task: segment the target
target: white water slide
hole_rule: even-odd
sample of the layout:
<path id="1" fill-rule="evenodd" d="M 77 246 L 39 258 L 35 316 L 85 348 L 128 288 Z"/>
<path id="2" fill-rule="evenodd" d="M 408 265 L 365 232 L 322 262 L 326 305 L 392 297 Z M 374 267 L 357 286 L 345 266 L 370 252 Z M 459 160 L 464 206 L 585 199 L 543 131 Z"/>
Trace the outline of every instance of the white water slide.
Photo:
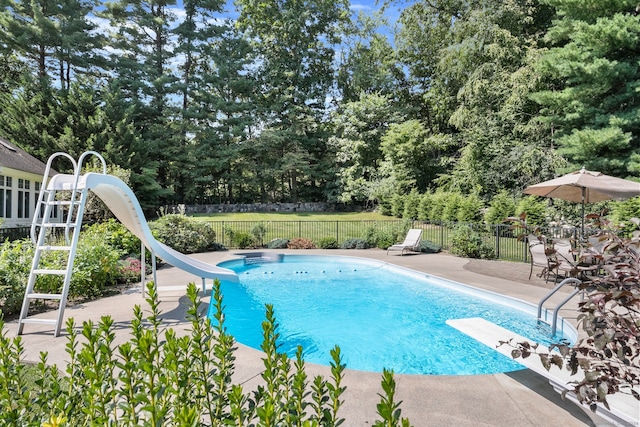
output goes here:
<path id="1" fill-rule="evenodd" d="M 236 273 L 231 270 L 217 267 L 201 261 L 177 251 L 155 239 L 152 234 L 138 201 L 132 190 L 121 180 L 115 176 L 96 173 L 87 173 L 80 177 L 78 189 L 87 188 L 98 196 L 128 230 L 141 240 L 142 244 L 167 263 L 203 279 L 218 279 L 222 281 L 228 281 L 239 282 Z M 51 181 L 51 185 L 61 189 L 70 189 L 73 184 L 73 175 L 55 175 Z"/>
<path id="2" fill-rule="evenodd" d="M 233 271 L 208 264 L 181 253 L 158 241 L 153 236 L 137 199 L 133 192 L 122 180 L 106 173 L 106 165 L 104 159 L 97 152 L 89 151 L 82 154 L 77 163 L 68 153 L 56 153 L 49 158 L 31 227 L 31 235 L 35 245 L 35 251 L 18 325 L 18 334 L 22 333 L 24 323 L 54 324 L 54 336 L 59 336 L 73 270 L 73 266 L 81 228 L 83 214 L 89 190 L 97 195 L 128 230 L 141 240 L 142 256 L 144 262 L 145 247 L 152 251 L 153 272 L 155 282 L 155 256 L 159 257 L 167 263 L 187 272 L 202 278 L 203 292 L 206 292 L 206 279 L 238 282 L 238 277 Z M 30 301 L 39 300 L 59 300 L 58 314 L 56 319 L 28 318 Z M 36 278 L 42 275 L 62 276 L 63 280 L 61 293 L 48 293 L 36 292 Z M 41 264 L 42 255 L 48 252 L 68 253 L 66 267 L 60 269 L 51 269 Z M 49 179 L 49 174 L 53 160 L 57 157 L 67 158 L 73 165 L 74 174 L 58 174 Z M 91 173 L 81 174 L 83 160 L 90 155 L 97 156 L 102 164 L 103 173 Z M 60 239 L 49 242 L 50 230 L 57 229 L 64 229 L 64 242 L 60 243 Z M 63 211 L 63 222 L 59 221 L 56 212 Z M 145 279 L 143 270 L 142 274 L 143 292 Z"/>

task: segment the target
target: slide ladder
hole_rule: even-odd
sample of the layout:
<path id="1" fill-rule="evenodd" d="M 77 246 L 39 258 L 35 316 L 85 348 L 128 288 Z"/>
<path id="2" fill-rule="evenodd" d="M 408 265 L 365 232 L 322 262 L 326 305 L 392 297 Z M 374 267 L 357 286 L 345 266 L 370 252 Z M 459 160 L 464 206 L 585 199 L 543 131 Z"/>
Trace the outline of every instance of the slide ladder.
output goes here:
<path id="1" fill-rule="evenodd" d="M 18 322 L 17 334 L 21 335 L 25 324 L 54 324 L 54 336 L 58 336 L 61 331 L 64 312 L 68 296 L 83 215 L 89 191 L 81 185 L 81 172 L 85 156 L 96 155 L 102 163 L 104 175 L 106 172 L 106 162 L 99 153 L 88 151 L 81 155 L 77 163 L 68 153 L 55 153 L 48 159 L 31 226 L 31 238 L 35 246 L 35 250 L 24 298 Z M 36 318 L 28 316 L 30 305 L 33 300 L 59 300 L 56 318 Z M 58 175 L 49 181 L 52 162 L 59 157 L 64 157 L 73 164 L 74 175 Z M 55 284 L 60 283 L 57 292 L 35 292 L 38 279 Z M 48 259 L 63 259 L 67 257 L 62 268 L 53 269 L 46 266 Z M 58 218 L 58 211 L 62 212 L 62 222 Z M 49 280 L 43 278 L 51 275 Z M 55 179 L 64 177 L 67 179 Z"/>
<path id="2" fill-rule="evenodd" d="M 574 278 L 567 278 L 558 284 L 546 295 L 539 301 L 537 308 L 537 319 L 538 323 L 545 323 L 551 326 L 551 334 L 552 336 L 556 334 L 558 317 L 559 310 L 570 300 L 579 293 L 584 292 L 578 286 L 582 283 L 581 280 Z M 548 312 L 545 308 L 544 312 L 544 319 L 543 316 L 543 304 L 553 295 L 564 286 L 571 283 L 576 288 L 563 300 L 554 308 L 551 323 L 547 318 Z"/>

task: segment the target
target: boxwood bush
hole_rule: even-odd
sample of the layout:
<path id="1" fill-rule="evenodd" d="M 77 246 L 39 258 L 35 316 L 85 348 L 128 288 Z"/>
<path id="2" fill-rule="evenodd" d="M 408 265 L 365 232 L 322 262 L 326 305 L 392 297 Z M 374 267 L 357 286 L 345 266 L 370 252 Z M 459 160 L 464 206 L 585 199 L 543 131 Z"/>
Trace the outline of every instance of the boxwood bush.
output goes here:
<path id="1" fill-rule="evenodd" d="M 367 249 L 370 247 L 367 242 L 366 240 L 360 239 L 349 239 L 342 243 L 341 248 L 344 249 Z"/>
<path id="2" fill-rule="evenodd" d="M 442 246 L 433 242 L 429 240 L 422 240 L 420 243 L 420 251 L 424 253 L 437 253 L 441 252 L 442 248 Z"/>
<path id="3" fill-rule="evenodd" d="M 320 239 L 318 243 L 318 247 L 321 249 L 338 249 L 339 247 L 337 240 L 333 237 L 325 237 L 321 239 Z"/>

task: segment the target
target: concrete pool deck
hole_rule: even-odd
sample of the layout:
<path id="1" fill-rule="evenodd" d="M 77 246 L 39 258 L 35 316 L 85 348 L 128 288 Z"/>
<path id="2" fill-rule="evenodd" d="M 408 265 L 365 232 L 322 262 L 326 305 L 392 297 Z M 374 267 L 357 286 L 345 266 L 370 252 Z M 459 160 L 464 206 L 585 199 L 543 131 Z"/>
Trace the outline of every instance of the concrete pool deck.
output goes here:
<path id="1" fill-rule="evenodd" d="M 612 426 L 590 411 L 562 398 L 552 389 L 547 380 L 530 370 L 521 370 L 514 373 L 470 376 L 395 375 L 397 386 L 396 399 L 401 402 L 402 417 L 408 417 L 413 426 L 531 426 L 552 425 L 575 426 Z M 289 254 L 320 254 L 364 257 L 384 261 L 506 295 L 535 304 L 554 286 L 535 276 L 528 280 L 530 264 L 466 259 L 445 254 L 387 254 L 383 249 L 363 250 L 286 250 L 268 251 Z M 97 323 L 102 316 L 109 315 L 114 319 L 116 343 L 125 342 L 129 337 L 129 327 L 135 304 L 147 308 L 138 285 L 121 294 L 90 302 L 68 306 L 65 312 L 65 320 L 73 316 L 78 326 L 87 319 Z M 381 374 L 346 370 L 343 384 L 347 387 L 340 415 L 346 419 L 344 426 L 370 426 L 377 420 L 376 405 L 379 400 Z M 188 327 L 185 316 L 187 301 L 184 290 L 187 283 L 193 282 L 200 287 L 201 279 L 170 266 L 165 266 L 157 272 L 158 286 L 164 325 L 184 333 Z M 67 361 L 65 332 L 58 338 L 53 337 L 51 326 L 27 324 L 22 337 L 25 350 L 24 359 L 28 361 L 38 361 L 40 351 L 48 351 L 50 362 L 64 368 Z M 251 389 L 258 383 L 262 369 L 261 352 L 239 344 L 236 353 L 236 367 L 235 382 L 242 385 L 245 390 Z M 195 258 L 214 264 L 236 257 L 241 251 L 194 254 Z M 321 374 L 329 378 L 329 368 L 307 363 L 306 370 L 309 377 Z M 8 336 L 14 336 L 18 325 L 13 320 L 6 325 Z M 571 317 L 571 310 L 564 310 L 562 314 L 566 319 Z M 51 314 L 38 314 L 42 317 L 51 317 Z M 563 298 L 561 291 L 556 300 Z M 202 299 L 209 301 L 208 295 Z"/>

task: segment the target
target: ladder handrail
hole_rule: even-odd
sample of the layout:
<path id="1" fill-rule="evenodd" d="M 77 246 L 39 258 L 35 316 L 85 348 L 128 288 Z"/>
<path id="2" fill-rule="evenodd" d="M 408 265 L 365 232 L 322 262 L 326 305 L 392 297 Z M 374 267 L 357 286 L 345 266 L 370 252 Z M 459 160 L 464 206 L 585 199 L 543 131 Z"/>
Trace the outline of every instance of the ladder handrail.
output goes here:
<path id="1" fill-rule="evenodd" d="M 542 298 L 538 304 L 537 309 L 537 317 L 538 321 L 542 320 L 542 312 L 543 304 L 552 296 L 566 284 L 574 284 L 576 288 L 572 293 L 559 304 L 555 308 L 553 313 L 552 328 L 551 334 L 554 336 L 557 328 L 557 319 L 559 310 L 563 306 L 577 294 L 581 291 L 581 290 L 576 287 L 583 282 L 581 280 L 571 277 L 573 278 L 567 278 L 562 281 L 558 284 L 548 293 Z"/>
<path id="2" fill-rule="evenodd" d="M 73 217 L 74 206 L 75 206 L 80 178 L 82 175 L 82 171 L 83 163 L 86 157 L 90 155 L 94 155 L 98 157 L 102 164 L 103 174 L 106 174 L 107 169 L 105 160 L 100 154 L 94 151 L 86 151 L 79 157 L 77 165 L 74 171 L 74 184 L 71 192 L 69 214 L 68 213 L 65 229 L 65 240 L 68 245 L 70 241 L 69 236 L 69 230 L 71 225 L 71 221 Z M 77 226 L 81 226 L 81 224 L 77 224 Z M 76 222 L 78 217 L 76 215 Z"/>
<path id="3" fill-rule="evenodd" d="M 78 162 L 78 169 L 80 170 L 82 169 L 84 160 L 86 156 L 93 155 L 97 157 L 98 157 L 102 164 L 102 170 L 103 168 L 102 174 L 105 175 L 107 174 L 107 169 L 106 162 L 102 155 L 95 151 L 86 151 L 80 155 Z"/>
<path id="4" fill-rule="evenodd" d="M 554 336 L 556 332 L 557 328 L 557 325 L 558 313 L 561 308 L 575 296 L 579 293 L 585 291 L 576 287 L 573 292 L 568 295 L 563 301 L 558 304 L 554 310 L 553 314 L 553 318 L 551 328 L 551 335 Z"/>
<path id="5" fill-rule="evenodd" d="M 34 214 L 32 221 L 30 232 L 30 236 L 33 243 L 35 244 L 37 239 L 36 236 L 36 228 L 39 224 L 38 221 L 39 217 L 40 207 L 43 201 L 45 192 L 47 192 L 47 188 L 49 176 L 51 169 L 52 164 L 54 159 L 61 156 L 66 158 L 72 162 L 74 173 L 77 169 L 77 164 L 75 160 L 72 156 L 67 153 L 61 152 L 56 152 L 50 156 L 46 164 L 40 191 L 38 197 Z"/>

